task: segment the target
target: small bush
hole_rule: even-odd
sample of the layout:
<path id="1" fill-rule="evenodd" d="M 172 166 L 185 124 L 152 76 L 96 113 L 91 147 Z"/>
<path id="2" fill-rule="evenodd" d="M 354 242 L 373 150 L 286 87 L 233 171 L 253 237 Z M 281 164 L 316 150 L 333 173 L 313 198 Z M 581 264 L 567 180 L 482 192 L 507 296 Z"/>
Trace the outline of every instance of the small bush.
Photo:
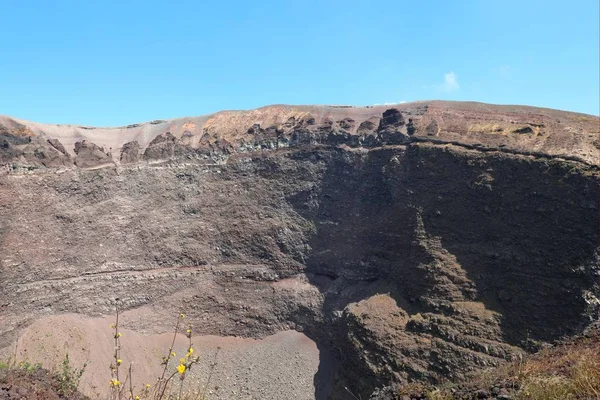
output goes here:
<path id="1" fill-rule="evenodd" d="M 74 369 L 71 365 L 68 353 L 67 353 L 62 363 L 60 372 L 55 374 L 55 380 L 59 382 L 59 393 L 63 395 L 68 396 L 72 395 L 77 389 L 82 376 L 87 366 L 86 362 L 81 369 Z"/>
<path id="2" fill-rule="evenodd" d="M 33 364 L 28 361 L 21 361 L 23 362 L 19 362 L 18 367 L 20 369 L 30 373 L 34 372 L 40 369 L 41 369 L 42 365 L 39 363 L 33 363 Z"/>

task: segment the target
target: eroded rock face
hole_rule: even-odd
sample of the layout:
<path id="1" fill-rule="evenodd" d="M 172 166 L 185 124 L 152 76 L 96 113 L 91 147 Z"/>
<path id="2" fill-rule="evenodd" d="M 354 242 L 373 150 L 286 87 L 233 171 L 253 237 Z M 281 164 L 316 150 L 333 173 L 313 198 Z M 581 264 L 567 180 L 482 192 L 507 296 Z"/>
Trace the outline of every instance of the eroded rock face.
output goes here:
<path id="1" fill-rule="evenodd" d="M 323 364 L 315 379 L 317 398 L 347 398 L 346 386 L 365 399 L 374 387 L 411 380 L 439 381 L 498 364 L 564 336 L 576 333 L 597 317 L 598 166 L 587 157 L 588 135 L 596 126 L 568 113 L 561 114 L 560 121 L 576 120 L 563 132 L 551 113 L 523 114 L 511 109 L 492 116 L 474 106 L 458 110 L 437 103 L 424 110 L 423 105 L 376 109 L 339 109 L 290 115 L 287 109 L 278 110 L 278 119 L 254 110 L 261 118 L 235 114 L 235 123 L 218 117 L 195 128 L 187 124 L 185 141 L 177 137 L 176 122 L 146 145 L 125 144 L 121 157 L 131 163 L 143 148 L 144 160 L 169 160 L 169 163 L 142 163 L 94 171 L 73 169 L 59 175 L 52 170 L 26 177 L 12 174 L 0 176 L 0 280 L 4 283 L 0 288 L 0 348 L 9 346 L 23 328 L 45 315 L 72 312 L 93 316 L 112 313 L 116 296 L 130 312 L 143 309 L 144 317 L 126 322 L 129 329 L 158 333 L 169 329 L 167 322 L 174 311 L 183 308 L 199 334 L 261 337 L 288 329 L 302 330 L 339 363 Z M 31 139 L 11 138 L 0 153 L 5 158 L 15 149 L 31 144 Z M 77 149 L 77 157 L 99 149 L 83 142 Z M 533 132 L 508 133 L 529 125 Z M 579 128 L 582 134 L 564 134 Z"/>
<path id="2" fill-rule="evenodd" d="M 65 155 L 65 156 L 69 156 L 69 155 L 61 142 L 57 139 L 51 139 L 48 139 L 48 143 L 57 150 L 61 153 Z"/>
<path id="3" fill-rule="evenodd" d="M 134 141 L 125 143 L 121 151 L 120 162 L 126 164 L 135 163 L 140 161 L 140 147 L 138 141 Z"/>
<path id="4" fill-rule="evenodd" d="M 169 131 L 163 134 L 158 136 L 151 141 L 144 153 L 144 159 L 148 160 L 165 159 L 172 158 L 175 154 L 175 147 L 176 139 Z"/>
<path id="5" fill-rule="evenodd" d="M 153 139 L 144 152 L 143 156 L 144 160 L 165 160 L 177 156 L 185 155 L 189 150 L 182 142 L 182 141 L 171 134 L 171 132 L 166 132 Z"/>
<path id="6" fill-rule="evenodd" d="M 60 142 L 52 140 L 45 141 L 41 138 L 33 136 L 24 136 L 14 135 L 10 133 L 0 134 L 0 162 L 10 164 L 16 166 L 20 164 L 24 164 L 32 168 L 40 166 L 49 168 L 72 165 L 71 157 L 65 151 Z"/>
<path id="7" fill-rule="evenodd" d="M 104 152 L 104 149 L 93 143 L 86 140 L 75 143 L 74 150 L 77 156 L 75 158 L 75 165 L 81 168 L 95 167 L 112 163 L 112 159 L 110 155 Z"/>
<path id="8" fill-rule="evenodd" d="M 505 155 L 491 157 L 473 150 L 453 150 L 433 145 L 417 144 L 404 149 L 376 149 L 366 155 L 355 153 L 341 155 L 329 164 L 317 200 L 308 191 L 295 198 L 303 215 L 315 222 L 317 234 L 310 240 L 311 254 L 306 263 L 309 271 L 336 278 L 323 288 L 325 295 L 324 307 L 338 328 L 335 345 L 340 347 L 352 381 L 364 381 L 366 375 L 383 387 L 386 381 L 427 380 L 438 381 L 444 377 L 455 378 L 470 370 L 498 364 L 537 343 L 546 342 L 574 333 L 598 314 L 586 297 L 598 291 L 595 283 L 597 254 L 593 244 L 597 229 L 585 219 L 599 212 L 594 204 L 598 194 L 591 171 L 569 175 L 564 192 L 552 182 L 568 170 L 565 164 Z M 383 307 L 367 307 L 369 299 L 383 294 L 390 297 Z M 580 187 L 577 205 L 566 199 L 567 187 Z M 569 249 L 584 240 L 586 249 L 573 254 Z M 568 293 L 583 282 L 587 282 L 573 298 Z M 368 397 L 369 389 L 360 394 Z"/>
<path id="9" fill-rule="evenodd" d="M 45 167 L 57 167 L 63 165 L 71 165 L 72 162 L 69 156 L 62 153 L 53 147 L 47 146 L 38 142 L 34 142 L 23 149 L 22 157 L 29 163 L 39 163 Z"/>
<path id="10" fill-rule="evenodd" d="M 402 114 L 397 108 L 392 108 L 385 111 L 384 112 L 380 121 L 379 129 L 381 130 L 391 128 L 397 128 L 402 126 L 406 123 Z"/>

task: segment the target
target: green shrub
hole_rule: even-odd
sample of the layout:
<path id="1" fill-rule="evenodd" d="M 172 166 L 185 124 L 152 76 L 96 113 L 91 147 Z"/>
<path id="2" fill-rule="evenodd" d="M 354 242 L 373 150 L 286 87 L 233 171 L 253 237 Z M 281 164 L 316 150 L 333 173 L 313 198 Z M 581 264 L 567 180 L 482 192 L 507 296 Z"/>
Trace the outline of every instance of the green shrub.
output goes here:
<path id="1" fill-rule="evenodd" d="M 61 370 L 55 374 L 55 378 L 59 383 L 59 393 L 63 395 L 68 396 L 74 393 L 77 389 L 82 376 L 87 366 L 86 362 L 81 369 L 74 369 L 71 365 L 68 353 L 67 353 L 62 363 Z"/>

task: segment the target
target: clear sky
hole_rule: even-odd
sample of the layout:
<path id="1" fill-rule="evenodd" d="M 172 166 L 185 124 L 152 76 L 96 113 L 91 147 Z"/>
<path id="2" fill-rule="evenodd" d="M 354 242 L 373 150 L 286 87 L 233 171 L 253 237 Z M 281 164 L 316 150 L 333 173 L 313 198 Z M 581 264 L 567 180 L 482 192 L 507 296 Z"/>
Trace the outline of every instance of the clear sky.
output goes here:
<path id="1" fill-rule="evenodd" d="M 0 114 L 41 122 L 109 126 L 208 113 L 224 109 L 248 109 L 270 104 L 343 104 L 362 105 L 433 99 L 469 100 L 503 104 L 524 104 L 599 114 L 599 0 L 456 0 L 452 1 L 352 0 L 231 0 L 227 1 L 149 0 L 54 1 L 0 0 Z"/>

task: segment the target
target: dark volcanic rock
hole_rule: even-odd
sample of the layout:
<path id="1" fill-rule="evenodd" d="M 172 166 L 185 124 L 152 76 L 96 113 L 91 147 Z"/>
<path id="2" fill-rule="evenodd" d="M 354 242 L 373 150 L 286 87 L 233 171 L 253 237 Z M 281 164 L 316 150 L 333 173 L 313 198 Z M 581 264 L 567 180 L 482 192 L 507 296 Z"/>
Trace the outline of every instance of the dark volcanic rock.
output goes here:
<path id="1" fill-rule="evenodd" d="M 120 160 L 121 163 L 125 164 L 138 162 L 140 159 L 140 147 L 137 141 L 132 141 L 124 144 L 121 151 Z"/>
<path id="2" fill-rule="evenodd" d="M 337 121 L 337 123 L 341 129 L 348 131 L 353 130 L 354 127 L 356 122 L 354 119 L 350 118 L 347 118 Z"/>
<path id="3" fill-rule="evenodd" d="M 404 117 L 398 109 L 388 109 L 383 114 L 377 131 L 378 133 L 378 144 L 399 144 L 408 142 L 409 136 L 407 130 L 406 130 Z"/>
<path id="4" fill-rule="evenodd" d="M 16 138 L 11 135 L 0 135 L 0 161 L 7 163 L 17 160 L 22 156 L 23 152 L 19 146 L 15 145 Z M 28 141 L 24 143 L 29 143 L 29 139 Z"/>
<path id="5" fill-rule="evenodd" d="M 57 139 L 48 139 L 48 143 L 53 147 L 63 154 L 70 157 L 68 153 L 61 142 Z"/>
<path id="6" fill-rule="evenodd" d="M 16 136 L 9 133 L 0 133 L 0 147 L 7 148 L 11 145 L 22 145 L 27 144 L 31 142 L 31 137 L 25 136 Z"/>
<path id="7" fill-rule="evenodd" d="M 85 168 L 98 166 L 112 163 L 111 157 L 105 153 L 103 149 L 95 144 L 86 140 L 75 142 L 74 150 L 77 156 L 75 158 L 75 164 L 79 167 Z"/>
<path id="8" fill-rule="evenodd" d="M 322 133 L 329 133 L 331 132 L 333 127 L 334 127 L 334 121 L 328 118 L 322 122 L 318 128 L 318 131 Z"/>
<path id="9" fill-rule="evenodd" d="M 36 165 L 41 165 L 45 167 L 56 167 L 72 165 L 72 161 L 70 156 L 58 141 L 58 145 L 62 148 L 62 152 L 53 145 L 38 138 L 35 138 L 30 144 L 23 148 L 23 157 L 28 163 Z"/>
<path id="10" fill-rule="evenodd" d="M 357 132 L 359 135 L 372 134 L 377 128 L 379 123 L 379 119 L 372 118 L 372 119 L 367 120 L 362 122 L 359 126 Z"/>
<path id="11" fill-rule="evenodd" d="M 247 133 L 253 135 L 262 133 L 262 128 L 261 130 L 260 124 L 254 124 L 252 127 L 248 128 L 248 129 Z"/>
<path id="12" fill-rule="evenodd" d="M 515 133 L 524 134 L 534 133 L 533 132 L 533 128 L 529 126 L 525 126 L 525 127 L 518 128 L 512 131 Z"/>
<path id="13" fill-rule="evenodd" d="M 59 141 L 51 139 L 46 141 L 38 137 L 24 137 L 7 134 L 0 134 L 0 161 L 11 162 L 16 166 L 31 166 L 56 167 L 72 165 L 72 161 L 70 156 Z"/>
<path id="14" fill-rule="evenodd" d="M 166 159 L 173 157 L 175 154 L 176 143 L 177 139 L 169 132 L 167 132 L 154 138 L 150 143 L 146 149 L 143 156 L 145 160 L 149 160 Z"/>
<path id="15" fill-rule="evenodd" d="M 316 124 L 316 120 L 313 115 L 309 114 L 307 114 L 301 119 L 300 124 L 303 125 L 311 126 Z"/>
<path id="16" fill-rule="evenodd" d="M 439 127 L 437 122 L 438 121 L 434 120 L 427 125 L 426 130 L 426 135 L 429 136 L 437 136 L 439 131 Z"/>
<path id="17" fill-rule="evenodd" d="M 404 125 L 405 121 L 403 116 L 401 112 L 397 109 L 388 109 L 383 113 L 381 121 L 380 120 L 379 130 L 383 130 L 389 128 L 397 128 Z"/>

